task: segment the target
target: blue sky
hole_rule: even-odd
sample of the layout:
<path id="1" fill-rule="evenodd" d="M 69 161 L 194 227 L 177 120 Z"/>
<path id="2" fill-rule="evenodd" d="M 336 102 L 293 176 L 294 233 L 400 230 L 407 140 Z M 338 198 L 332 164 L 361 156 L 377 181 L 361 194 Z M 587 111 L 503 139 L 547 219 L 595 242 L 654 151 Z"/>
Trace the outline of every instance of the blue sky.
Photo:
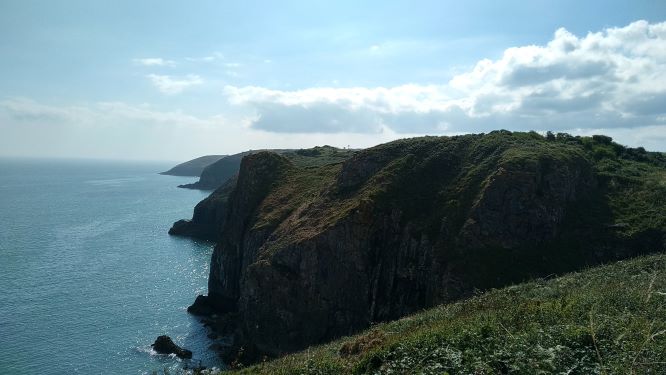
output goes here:
<path id="1" fill-rule="evenodd" d="M 579 134 L 605 132 L 625 144 L 666 151 L 666 51 L 666 4 L 662 1 L 408 1 L 262 2 L 182 1 L 59 1 L 0 1 L 0 133 L 0 156 L 78 157 L 181 160 L 209 153 L 233 153 L 252 148 L 307 147 L 325 143 L 340 146 L 365 147 L 401 137 L 428 134 L 452 134 L 487 131 L 497 128 L 568 131 Z"/>

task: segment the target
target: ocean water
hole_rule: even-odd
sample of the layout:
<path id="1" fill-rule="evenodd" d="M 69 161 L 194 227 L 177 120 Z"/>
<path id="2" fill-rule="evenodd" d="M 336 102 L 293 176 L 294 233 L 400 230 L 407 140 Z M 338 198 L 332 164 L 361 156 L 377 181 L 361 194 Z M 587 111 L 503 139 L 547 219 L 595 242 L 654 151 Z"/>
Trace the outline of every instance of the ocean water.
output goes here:
<path id="1" fill-rule="evenodd" d="M 208 348 L 211 343 L 200 323 L 185 311 L 197 294 L 205 293 L 212 244 L 168 236 L 167 231 L 174 220 L 190 217 L 195 204 L 205 197 L 206 193 L 194 190 L 180 189 L 175 186 L 195 179 L 186 177 L 160 176 L 157 172 L 168 169 L 172 164 L 95 161 L 61 161 L 0 159 L 0 349 L 0 374 L 139 374 L 198 365 L 217 366 L 222 365 Z M 176 343 L 193 351 L 195 357 L 189 362 L 150 351 L 150 344 L 161 334 L 170 335 Z"/>

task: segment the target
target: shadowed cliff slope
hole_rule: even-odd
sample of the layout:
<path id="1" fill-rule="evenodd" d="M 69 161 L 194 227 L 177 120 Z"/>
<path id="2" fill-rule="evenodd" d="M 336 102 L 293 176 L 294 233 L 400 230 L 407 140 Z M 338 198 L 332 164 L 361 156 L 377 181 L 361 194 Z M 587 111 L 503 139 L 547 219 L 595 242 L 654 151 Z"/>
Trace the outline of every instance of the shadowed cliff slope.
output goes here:
<path id="1" fill-rule="evenodd" d="M 221 312 L 232 312 L 238 316 L 236 342 L 248 351 L 276 355 L 359 331 L 373 322 L 391 320 L 434 305 L 468 296 L 474 292 L 536 277 L 572 271 L 585 266 L 664 249 L 666 228 L 666 159 L 663 154 L 625 148 L 602 136 L 587 138 L 498 131 L 491 134 L 404 139 L 361 151 L 343 162 L 305 167 L 285 156 L 264 152 L 244 157 L 236 183 L 217 190 L 205 205 L 216 209 L 210 233 L 218 242 L 211 261 L 208 302 Z"/>
<path id="2" fill-rule="evenodd" d="M 658 254 L 619 262 L 548 280 L 542 279 L 489 292 L 463 301 L 443 305 L 388 323 L 377 324 L 362 333 L 234 372 L 245 374 L 332 374 L 526 374 L 666 374 L 666 306 L 663 302 L 666 289 L 666 255 Z"/>

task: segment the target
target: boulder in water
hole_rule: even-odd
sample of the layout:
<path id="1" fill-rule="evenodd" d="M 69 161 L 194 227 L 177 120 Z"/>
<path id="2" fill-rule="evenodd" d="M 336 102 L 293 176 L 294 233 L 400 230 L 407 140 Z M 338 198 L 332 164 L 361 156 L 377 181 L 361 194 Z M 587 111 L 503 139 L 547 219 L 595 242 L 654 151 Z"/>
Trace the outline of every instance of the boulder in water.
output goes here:
<path id="1" fill-rule="evenodd" d="M 175 344 L 169 336 L 165 335 L 160 335 L 155 341 L 151 346 L 152 346 L 155 351 L 161 354 L 175 354 L 180 358 L 184 359 L 188 359 L 192 358 L 192 353 L 190 350 L 184 349 Z"/>

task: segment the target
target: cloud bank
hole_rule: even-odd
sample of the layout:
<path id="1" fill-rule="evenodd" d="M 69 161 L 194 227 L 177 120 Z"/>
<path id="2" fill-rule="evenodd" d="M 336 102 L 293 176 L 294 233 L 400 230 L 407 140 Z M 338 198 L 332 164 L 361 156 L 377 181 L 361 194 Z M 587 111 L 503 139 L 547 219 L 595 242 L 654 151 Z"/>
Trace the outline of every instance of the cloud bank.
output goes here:
<path id="1" fill-rule="evenodd" d="M 134 105 L 121 102 L 102 102 L 65 106 L 50 105 L 24 98 L 0 99 L 0 154 L 29 157 L 91 157 L 95 158 L 187 160 L 206 154 L 233 153 L 254 149 L 271 148 L 304 148 L 327 144 L 343 147 L 349 146 L 357 148 L 370 146 L 399 138 L 395 133 L 387 132 L 380 134 L 311 134 L 274 133 L 255 130 L 247 127 L 247 119 L 220 114 L 200 117 L 177 110 L 163 111 L 149 105 Z"/>
<path id="2" fill-rule="evenodd" d="M 230 103 L 248 107 L 256 113 L 251 128 L 280 133 L 377 133 L 389 129 L 398 133 L 428 133 L 484 131 L 500 128 L 523 130 L 613 129 L 665 125 L 666 121 L 666 22 L 653 24 L 638 20 L 624 27 L 607 29 L 579 37 L 562 28 L 556 31 L 551 41 L 543 46 L 530 45 L 506 49 L 500 59 L 479 61 L 470 71 L 455 76 L 447 83 L 436 85 L 406 85 L 390 88 L 311 88 L 293 91 L 282 91 L 253 86 L 239 87 L 227 86 L 224 91 Z"/>

